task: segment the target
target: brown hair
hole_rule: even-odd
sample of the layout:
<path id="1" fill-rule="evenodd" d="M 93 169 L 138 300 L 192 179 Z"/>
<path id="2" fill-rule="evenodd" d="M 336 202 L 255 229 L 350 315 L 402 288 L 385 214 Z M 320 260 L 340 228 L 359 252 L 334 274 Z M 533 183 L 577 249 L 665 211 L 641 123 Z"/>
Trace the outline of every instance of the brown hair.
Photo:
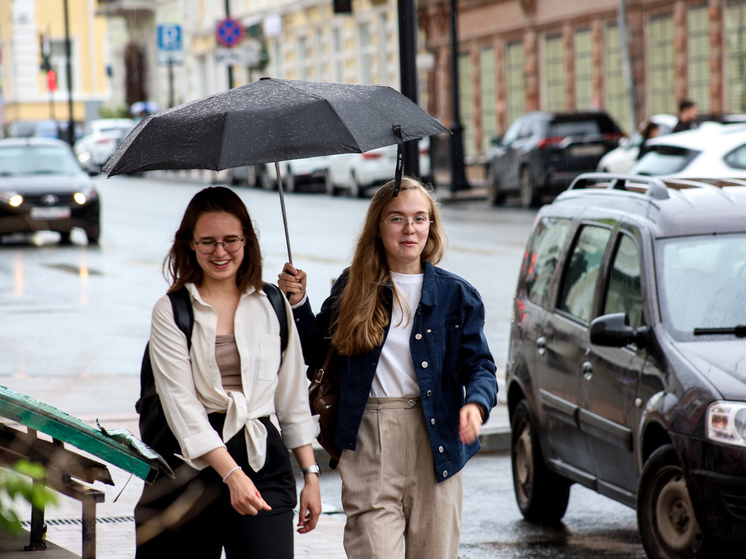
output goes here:
<path id="1" fill-rule="evenodd" d="M 358 238 L 347 282 L 343 289 L 337 306 L 338 312 L 332 324 L 333 331 L 332 342 L 340 354 L 351 355 L 365 353 L 383 343 L 384 330 L 390 319 L 385 298 L 385 288 L 391 282 L 383 244 L 378 235 L 380 218 L 393 198 L 394 181 L 390 181 L 379 189 L 371 201 L 362 230 Z M 432 222 L 424 249 L 420 259 L 436 265 L 443 256 L 446 241 L 437 204 L 430 189 L 414 178 L 404 177 L 401 182 L 400 192 L 418 190 L 424 195 L 429 205 L 428 214 Z"/>
<path id="2" fill-rule="evenodd" d="M 174 238 L 173 244 L 163 264 L 164 275 L 171 284 L 169 292 L 177 291 L 187 283 L 191 282 L 199 286 L 203 278 L 203 272 L 190 245 L 196 224 L 202 214 L 214 212 L 226 212 L 233 215 L 240 221 L 245 242 L 244 257 L 236 277 L 236 284 L 243 293 L 252 285 L 256 290 L 262 290 L 262 259 L 257 236 L 247 209 L 242 200 L 229 188 L 223 186 L 207 187 L 197 193 L 189 203 Z"/>

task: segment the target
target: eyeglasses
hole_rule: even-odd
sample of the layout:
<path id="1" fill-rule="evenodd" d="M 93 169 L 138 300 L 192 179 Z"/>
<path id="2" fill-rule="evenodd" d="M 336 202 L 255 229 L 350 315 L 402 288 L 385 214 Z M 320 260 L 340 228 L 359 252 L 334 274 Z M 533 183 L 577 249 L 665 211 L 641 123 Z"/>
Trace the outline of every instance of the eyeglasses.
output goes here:
<path id="1" fill-rule="evenodd" d="M 412 219 L 405 218 L 404 216 L 394 216 L 389 220 L 381 220 L 381 222 L 386 224 L 393 229 L 403 230 L 410 222 L 415 230 L 421 232 L 427 230 L 433 222 L 432 220 L 428 220 L 427 217 L 419 216 Z"/>
<path id="2" fill-rule="evenodd" d="M 239 237 L 230 237 L 221 242 L 218 242 L 214 240 L 204 240 L 194 241 L 194 243 L 201 254 L 208 255 L 213 253 L 217 250 L 217 246 L 221 245 L 226 252 L 231 253 L 237 252 L 243 245 L 244 238 Z"/>

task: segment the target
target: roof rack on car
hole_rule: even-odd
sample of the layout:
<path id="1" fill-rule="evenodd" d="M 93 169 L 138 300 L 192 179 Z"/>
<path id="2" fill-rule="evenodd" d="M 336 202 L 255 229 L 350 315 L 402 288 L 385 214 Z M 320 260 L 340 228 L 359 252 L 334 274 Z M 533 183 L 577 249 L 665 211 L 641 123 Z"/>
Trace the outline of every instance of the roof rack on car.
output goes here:
<path id="1" fill-rule="evenodd" d="M 585 173 L 578 176 L 569 187 L 567 191 L 592 188 L 600 189 L 632 191 L 637 192 L 642 191 L 653 199 L 661 200 L 670 198 L 667 187 L 663 181 L 656 177 L 641 175 L 630 175 L 606 173 Z"/>

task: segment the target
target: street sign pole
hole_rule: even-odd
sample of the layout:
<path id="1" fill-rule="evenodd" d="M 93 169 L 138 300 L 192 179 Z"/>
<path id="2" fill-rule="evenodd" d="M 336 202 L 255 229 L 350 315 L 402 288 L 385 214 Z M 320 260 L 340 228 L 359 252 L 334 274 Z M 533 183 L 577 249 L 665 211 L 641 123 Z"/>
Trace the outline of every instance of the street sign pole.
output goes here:
<path id="1" fill-rule="evenodd" d="M 228 63 L 227 68 L 228 88 L 229 90 L 233 88 L 233 66 Z M 225 6 L 226 18 L 230 18 L 230 0 L 225 0 Z"/>
<path id="2" fill-rule="evenodd" d="M 416 42 L 417 30 L 414 6 L 414 0 L 398 0 L 399 36 L 401 87 L 401 92 L 418 105 L 417 84 L 416 53 Z M 419 143 L 415 141 L 405 142 L 403 147 L 404 169 L 406 173 L 418 177 L 420 176 L 419 159 Z"/>

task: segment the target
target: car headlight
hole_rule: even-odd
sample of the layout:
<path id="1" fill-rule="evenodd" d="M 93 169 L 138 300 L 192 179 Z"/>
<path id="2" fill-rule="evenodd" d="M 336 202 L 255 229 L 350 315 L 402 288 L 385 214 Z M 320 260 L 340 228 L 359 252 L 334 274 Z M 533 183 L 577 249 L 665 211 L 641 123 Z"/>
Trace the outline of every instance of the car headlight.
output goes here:
<path id="1" fill-rule="evenodd" d="M 713 441 L 739 446 L 746 447 L 746 403 L 736 402 L 719 401 L 709 405 L 707 412 L 707 438 Z"/>
<path id="2" fill-rule="evenodd" d="M 0 201 L 1 201 L 13 207 L 19 207 L 23 202 L 23 197 L 19 194 L 15 192 L 11 191 L 0 191 Z"/>
<path id="3" fill-rule="evenodd" d="M 86 186 L 76 191 L 73 197 L 76 203 L 83 205 L 89 202 L 94 200 L 98 197 L 97 192 L 94 187 L 90 186 Z"/>

